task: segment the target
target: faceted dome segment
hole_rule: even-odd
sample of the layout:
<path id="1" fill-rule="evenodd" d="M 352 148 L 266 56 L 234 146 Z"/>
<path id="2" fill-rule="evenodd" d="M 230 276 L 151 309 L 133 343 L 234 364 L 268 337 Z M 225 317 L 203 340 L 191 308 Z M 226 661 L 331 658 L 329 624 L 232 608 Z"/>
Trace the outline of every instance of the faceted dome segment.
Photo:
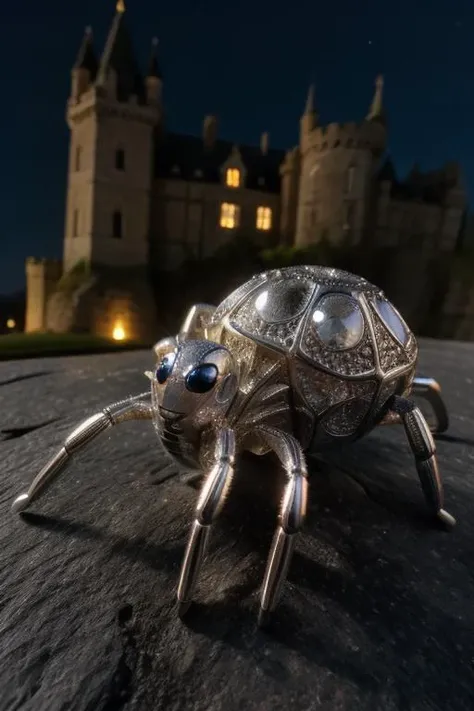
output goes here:
<path id="1" fill-rule="evenodd" d="M 280 280 L 268 283 L 260 292 L 255 299 L 255 308 L 260 316 L 265 322 L 270 324 L 277 323 L 282 323 L 298 316 L 305 310 L 312 296 L 315 287 L 314 283 L 307 280 L 287 279 L 280 279 Z"/>
<path id="2" fill-rule="evenodd" d="M 359 305 L 355 299 L 345 294 L 332 293 L 322 297 L 317 304 L 312 316 L 312 325 L 320 341 L 329 348 L 337 350 L 345 350 L 355 347 L 360 341 L 364 334 L 364 318 Z"/>
<path id="3" fill-rule="evenodd" d="M 409 339 L 409 334 L 401 318 L 391 304 L 387 300 L 376 298 L 374 301 L 375 309 L 383 322 L 398 341 L 404 345 L 406 345 Z"/>

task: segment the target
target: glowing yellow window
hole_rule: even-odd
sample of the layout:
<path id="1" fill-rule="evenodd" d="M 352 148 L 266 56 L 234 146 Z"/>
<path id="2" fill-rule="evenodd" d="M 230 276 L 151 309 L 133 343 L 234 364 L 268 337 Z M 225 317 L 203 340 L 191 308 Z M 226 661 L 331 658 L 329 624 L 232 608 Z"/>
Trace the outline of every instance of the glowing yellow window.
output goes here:
<path id="1" fill-rule="evenodd" d="M 238 227 L 239 211 L 239 206 L 235 204 L 225 203 L 221 203 L 220 220 L 220 227 L 227 229 L 232 229 Z"/>
<path id="2" fill-rule="evenodd" d="M 261 206 L 257 208 L 257 213 L 256 226 L 258 230 L 267 231 L 271 229 L 272 223 L 272 210 L 268 207 Z"/>
<path id="3" fill-rule="evenodd" d="M 230 168 L 226 172 L 226 183 L 228 187 L 238 188 L 240 185 L 240 169 Z"/>

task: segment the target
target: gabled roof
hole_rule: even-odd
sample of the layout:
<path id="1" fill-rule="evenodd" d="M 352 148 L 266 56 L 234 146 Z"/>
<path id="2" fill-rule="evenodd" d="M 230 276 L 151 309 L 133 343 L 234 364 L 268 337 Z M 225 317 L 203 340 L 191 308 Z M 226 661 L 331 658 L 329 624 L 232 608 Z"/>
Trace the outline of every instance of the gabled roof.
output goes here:
<path id="1" fill-rule="evenodd" d="M 222 181 L 222 168 L 231 155 L 235 147 L 232 142 L 224 140 L 217 140 L 212 148 L 207 148 L 200 137 L 170 133 L 166 133 L 162 139 L 157 141 L 155 164 L 155 176 L 163 178 L 172 178 L 199 182 L 218 183 Z M 249 189 L 254 189 L 269 192 L 279 193 L 280 189 L 279 168 L 286 153 L 282 150 L 271 149 L 263 155 L 259 147 L 239 146 L 238 149 L 247 173 L 245 187 Z"/>

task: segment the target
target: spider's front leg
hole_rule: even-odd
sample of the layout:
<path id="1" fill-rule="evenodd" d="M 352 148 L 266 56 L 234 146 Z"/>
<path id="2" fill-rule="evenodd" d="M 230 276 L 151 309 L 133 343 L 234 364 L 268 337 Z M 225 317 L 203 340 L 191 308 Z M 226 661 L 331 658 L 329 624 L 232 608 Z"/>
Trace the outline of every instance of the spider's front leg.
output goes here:
<path id="1" fill-rule="evenodd" d="M 264 441 L 277 456 L 288 478 L 282 501 L 277 528 L 275 532 L 266 568 L 261 595 L 259 618 L 259 625 L 265 624 L 270 614 L 277 606 L 283 585 L 285 581 L 296 541 L 296 535 L 302 527 L 306 515 L 308 492 L 307 467 L 302 448 L 296 439 L 289 434 L 272 427 L 264 426 L 258 426 L 257 431 Z"/>
<path id="2" fill-rule="evenodd" d="M 199 497 L 190 536 L 183 561 L 177 595 L 179 606 L 179 614 L 183 617 L 191 603 L 210 536 L 211 527 L 221 510 L 233 476 L 236 450 L 235 437 L 234 431 L 228 427 L 219 431 L 217 435 L 214 454 L 214 464 L 206 479 Z"/>
<path id="3" fill-rule="evenodd" d="M 435 417 L 435 421 L 430 430 L 435 434 L 440 434 L 446 431 L 449 426 L 449 416 L 441 392 L 441 388 L 438 382 L 434 378 L 415 377 L 412 386 L 412 393 L 416 396 L 425 399 L 431 406 Z"/>
<path id="4" fill-rule="evenodd" d="M 456 520 L 443 508 L 444 502 L 443 486 L 439 472 L 436 455 L 436 447 L 429 427 L 420 409 L 412 402 L 402 397 L 395 396 L 390 410 L 397 414 L 403 423 L 408 440 L 415 458 L 416 466 L 425 498 L 432 513 L 444 524 L 449 527 L 455 526 Z"/>
<path id="5" fill-rule="evenodd" d="M 36 499 L 49 488 L 55 479 L 70 461 L 72 456 L 104 431 L 113 426 L 129 420 L 152 419 L 152 408 L 150 403 L 144 401 L 145 397 L 150 397 L 150 393 L 146 392 L 112 404 L 100 412 L 88 418 L 73 430 L 57 453 L 41 470 L 35 478 L 26 493 L 21 495 L 13 502 L 12 509 L 16 512 L 24 511 Z"/>

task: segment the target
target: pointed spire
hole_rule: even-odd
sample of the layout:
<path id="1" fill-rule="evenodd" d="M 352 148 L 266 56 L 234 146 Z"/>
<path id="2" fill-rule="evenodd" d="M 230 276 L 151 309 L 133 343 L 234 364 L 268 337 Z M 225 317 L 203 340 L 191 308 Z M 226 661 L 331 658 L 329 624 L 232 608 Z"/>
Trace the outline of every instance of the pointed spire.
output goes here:
<path id="1" fill-rule="evenodd" d="M 369 112 L 366 118 L 368 121 L 375 120 L 379 120 L 383 121 L 385 118 L 385 114 L 383 106 L 383 94 L 384 80 L 382 75 L 378 75 L 375 82 L 375 90 L 374 95 Z"/>
<path id="2" fill-rule="evenodd" d="M 305 109 L 305 113 L 306 115 L 310 114 L 315 113 L 315 100 L 314 96 L 315 92 L 314 82 L 309 87 L 307 97 Z"/>
<path id="3" fill-rule="evenodd" d="M 98 61 L 94 50 L 93 43 L 92 29 L 90 26 L 85 29 L 84 35 L 73 69 L 87 69 L 91 74 L 91 79 L 94 79 L 98 68 Z"/>
<path id="4" fill-rule="evenodd" d="M 159 43 L 158 38 L 154 37 L 152 40 L 152 47 L 149 64 L 147 76 L 155 77 L 161 79 L 162 77 L 161 71 L 158 60 L 158 45 Z"/>
<path id="5" fill-rule="evenodd" d="M 315 97 L 314 99 L 315 91 L 313 83 L 309 87 L 304 112 L 300 119 L 300 136 L 308 135 L 315 127 L 318 122 L 318 116 L 315 107 Z"/>
<path id="6" fill-rule="evenodd" d="M 97 83 L 102 86 L 106 85 L 110 70 L 114 70 L 117 80 L 117 99 L 126 101 L 133 95 L 140 97 L 144 95 L 143 82 L 134 53 L 131 39 L 125 24 L 125 5 L 123 1 L 119 0 L 116 6 L 116 11 L 101 59 L 98 74 Z"/>

